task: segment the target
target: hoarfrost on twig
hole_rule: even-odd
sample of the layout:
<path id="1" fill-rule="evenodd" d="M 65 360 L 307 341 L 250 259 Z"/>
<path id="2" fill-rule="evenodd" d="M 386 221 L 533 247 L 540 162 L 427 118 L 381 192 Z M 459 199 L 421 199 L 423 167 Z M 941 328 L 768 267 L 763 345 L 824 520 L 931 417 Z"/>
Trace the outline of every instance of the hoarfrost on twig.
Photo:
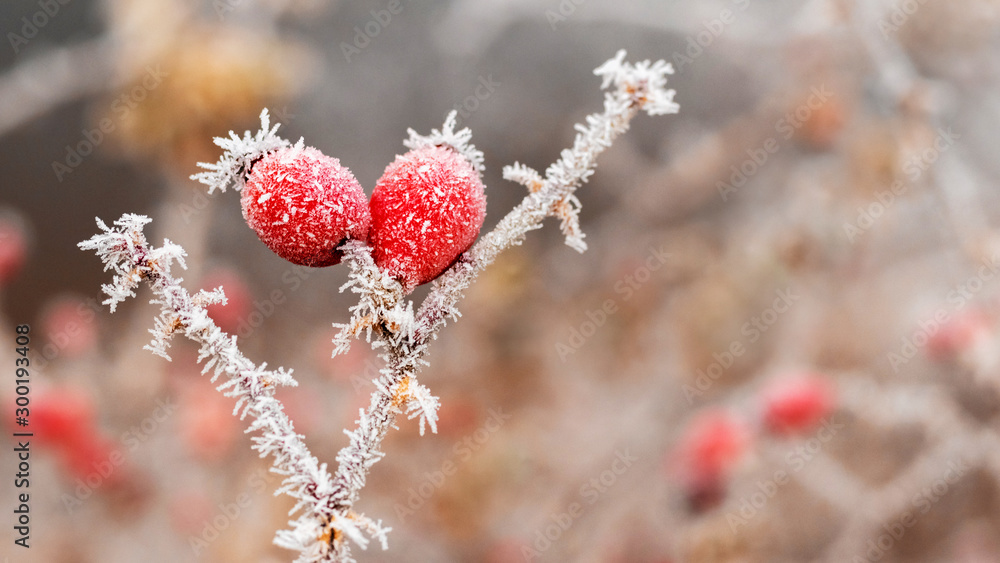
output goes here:
<path id="1" fill-rule="evenodd" d="M 471 129 L 465 128 L 458 131 L 454 130 L 457 125 L 457 111 L 453 110 L 448 114 L 441 130 L 435 129 L 428 135 L 424 136 L 419 134 L 412 128 L 408 129 L 409 138 L 403 141 L 404 146 L 412 150 L 430 146 L 450 146 L 465 157 L 481 175 L 484 170 L 484 154 L 471 144 Z"/>
<path id="2" fill-rule="evenodd" d="M 222 288 L 190 294 L 170 272 L 174 261 L 183 267 L 184 250 L 166 240 L 161 248 L 150 248 L 141 229 L 151 220 L 143 216 L 125 214 L 110 228 L 97 219 L 103 232 L 79 244 L 82 249 L 94 250 L 115 274 L 112 283 L 104 286 L 112 312 L 143 280 L 151 284 L 161 312 L 152 331 L 154 338 L 148 349 L 166 358 L 171 338 L 178 332 L 201 345 L 198 362 L 205 361 L 203 373 L 213 370 L 212 382 L 225 375 L 218 389 L 235 400 L 234 415 L 253 418 L 247 431 L 256 433 L 253 446 L 263 457 L 273 455 L 272 471 L 285 477 L 276 494 L 287 494 L 298 501 L 289 515 L 299 514 L 287 530 L 276 533 L 275 544 L 299 552 L 298 562 L 351 561 L 349 542 L 363 549 L 374 539 L 386 550 L 388 528 L 352 510 L 372 466 L 382 458 L 381 443 L 399 414 L 419 419 L 421 435 L 427 426 L 436 433 L 439 399 L 416 380 L 429 344 L 448 320 L 460 317 L 457 305 L 469 284 L 505 249 L 521 243 L 527 232 L 541 227 L 545 217 L 558 217 L 568 245 L 581 252 L 586 249 L 579 221 L 580 202 L 573 193 L 593 174 L 597 158 L 642 110 L 652 115 L 678 112 L 673 90 L 666 90 L 666 75 L 674 71 L 663 61 L 629 64 L 622 51 L 595 71 L 606 89 L 603 112 L 588 116 L 585 125 L 578 125 L 575 141 L 543 175 L 518 163 L 504 168 L 504 177 L 529 187 L 527 197 L 434 282 L 430 293 L 416 311 L 399 283 L 377 267 L 365 242 L 351 241 L 341 248 L 352 273 L 343 288 L 360 296 L 347 323 L 333 325 L 340 329 L 334 340 L 334 355 L 346 352 L 354 338 L 364 335 L 386 364 L 375 381 L 368 409 L 360 409 L 355 430 L 345 430 L 350 442 L 336 456 L 338 467 L 332 475 L 310 452 L 273 395 L 276 385 L 296 385 L 289 370 L 266 370 L 266 364 L 254 365 L 237 348 L 237 338 L 221 331 L 208 316 L 204 306 L 226 300 Z M 254 161 L 269 152 L 292 144 L 277 136 L 264 109 L 259 132 L 215 139 L 224 152 L 218 163 L 199 165 L 207 170 L 192 177 L 209 186 L 209 193 L 232 186 L 239 190 Z M 441 128 L 424 137 L 411 129 L 404 145 L 412 149 L 432 145 L 449 145 L 465 156 L 480 173 L 483 169 L 484 155 L 473 146 L 469 129 L 456 130 L 456 112 L 451 112 Z"/>
<path id="3" fill-rule="evenodd" d="M 213 142 L 225 151 L 217 163 L 198 163 L 198 166 L 207 170 L 193 175 L 190 178 L 209 186 L 209 195 L 217 189 L 223 193 L 231 186 L 238 191 L 242 189 L 244 177 L 257 159 L 274 150 L 291 146 L 290 142 L 276 135 L 280 123 L 270 127 L 270 118 L 267 108 L 260 113 L 261 129 L 252 136 L 248 130 L 241 138 L 231 131 L 228 138 L 218 136 Z M 302 143 L 301 138 L 298 143 Z"/>
<path id="4" fill-rule="evenodd" d="M 291 514 L 301 514 L 291 523 L 292 529 L 278 534 L 276 541 L 301 552 L 300 561 L 349 561 L 349 548 L 343 542 L 319 541 L 336 536 L 335 530 L 347 534 L 361 548 L 368 544 L 365 535 L 385 545 L 387 528 L 340 505 L 327 468 L 312 455 L 274 395 L 276 387 L 297 385 L 289 370 L 266 370 L 266 364 L 254 365 L 237 347 L 236 337 L 228 335 L 216 326 L 205 310 L 205 304 L 225 299 L 221 289 L 191 295 L 170 272 L 174 261 L 183 266 L 183 249 L 167 241 L 159 248 L 150 247 L 142 230 L 150 221 L 146 216 L 126 214 L 109 227 L 98 219 L 97 223 L 103 232 L 79 244 L 82 249 L 94 251 L 115 274 L 113 282 L 103 287 L 109 298 L 104 302 L 113 307 L 133 293 L 140 281 L 147 281 L 155 292 L 152 302 L 162 307 L 153 331 L 155 337 L 148 349 L 166 358 L 171 336 L 179 332 L 200 345 L 198 361 L 206 361 L 203 373 L 213 370 L 212 383 L 224 374 L 225 380 L 217 388 L 235 401 L 234 414 L 253 419 L 247 431 L 259 433 L 252 440 L 261 457 L 273 456 L 272 471 L 284 477 L 279 492 L 298 500 Z"/>

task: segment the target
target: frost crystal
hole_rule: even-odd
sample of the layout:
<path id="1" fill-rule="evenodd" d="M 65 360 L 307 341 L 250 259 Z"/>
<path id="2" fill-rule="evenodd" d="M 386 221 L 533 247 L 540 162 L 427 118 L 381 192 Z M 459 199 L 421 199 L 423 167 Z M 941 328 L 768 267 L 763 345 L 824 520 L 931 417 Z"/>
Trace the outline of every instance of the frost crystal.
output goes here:
<path id="1" fill-rule="evenodd" d="M 217 163 L 198 163 L 199 167 L 207 170 L 190 177 L 208 186 L 210 195 L 217 189 L 224 193 L 230 185 L 238 191 L 242 189 L 245 177 L 255 160 L 270 152 L 291 146 L 290 142 L 276 135 L 280 123 L 271 127 L 268 109 L 263 109 L 260 115 L 261 129 L 252 136 L 249 131 L 245 132 L 242 139 L 231 130 L 228 137 L 216 137 L 213 142 L 225 151 Z M 302 143 L 301 138 L 298 144 Z"/>
<path id="2" fill-rule="evenodd" d="M 412 150 L 426 147 L 443 146 L 449 146 L 465 157 L 481 175 L 484 170 L 484 154 L 471 143 L 471 129 L 464 128 L 456 132 L 457 111 L 453 110 L 448 114 L 441 130 L 435 129 L 427 136 L 419 135 L 413 128 L 408 129 L 409 138 L 403 141 L 403 145 Z"/>
<path id="3" fill-rule="evenodd" d="M 662 60 L 651 62 L 647 60 L 634 64 L 625 62 L 626 50 L 619 50 L 616 56 L 595 69 L 594 73 L 604 79 L 600 88 L 605 89 L 613 82 L 617 90 L 617 96 L 629 98 L 629 103 L 639 106 L 651 116 L 677 113 L 680 106 L 673 101 L 675 91 L 666 89 L 667 74 L 674 74 L 672 65 Z"/>
<path id="4" fill-rule="evenodd" d="M 427 387 L 420 385 L 416 385 L 414 389 L 410 391 L 406 405 L 406 413 L 409 419 L 419 418 L 420 435 L 424 435 L 425 431 L 425 424 L 430 427 L 433 433 L 437 433 L 437 428 L 436 424 L 438 419 L 437 411 L 440 404 L 438 398 L 432 395 Z"/>

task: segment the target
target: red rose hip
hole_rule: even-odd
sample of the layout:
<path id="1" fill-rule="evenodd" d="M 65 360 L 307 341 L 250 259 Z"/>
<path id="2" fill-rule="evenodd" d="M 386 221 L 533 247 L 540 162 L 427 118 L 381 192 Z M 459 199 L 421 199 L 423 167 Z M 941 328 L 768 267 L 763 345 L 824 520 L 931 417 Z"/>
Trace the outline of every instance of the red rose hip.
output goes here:
<path id="1" fill-rule="evenodd" d="M 764 415 L 764 422 L 768 430 L 773 433 L 785 435 L 809 431 L 835 409 L 835 396 L 832 387 L 826 380 L 814 375 L 807 375 L 789 379 L 776 381 L 763 391 Z"/>
<path id="2" fill-rule="evenodd" d="M 24 264 L 28 248 L 26 237 L 23 228 L 13 220 L 0 217 L 0 286 L 5 285 L 18 274 Z"/>
<path id="3" fill-rule="evenodd" d="M 278 255 L 296 264 L 317 267 L 337 264 L 341 261 L 340 245 L 347 239 L 365 240 L 370 224 L 370 216 L 364 192 L 352 173 L 335 159 L 327 156 L 315 148 L 296 145 L 267 154 L 254 164 L 242 190 L 241 201 L 244 218 L 265 245 Z"/>
<path id="4" fill-rule="evenodd" d="M 486 197 L 479 173 L 470 161 L 452 148 L 443 146 L 428 146 L 412 150 L 396 158 L 387 168 L 374 189 L 370 204 L 372 223 L 370 242 L 376 264 L 402 283 L 406 291 L 433 280 L 452 264 L 475 241 L 485 218 Z"/>
<path id="5" fill-rule="evenodd" d="M 703 412 L 691 421 L 681 436 L 673 457 L 686 496 L 691 507 L 699 511 L 715 506 L 723 499 L 730 475 L 750 445 L 752 438 L 750 430 L 743 421 L 727 411 L 714 409 Z"/>

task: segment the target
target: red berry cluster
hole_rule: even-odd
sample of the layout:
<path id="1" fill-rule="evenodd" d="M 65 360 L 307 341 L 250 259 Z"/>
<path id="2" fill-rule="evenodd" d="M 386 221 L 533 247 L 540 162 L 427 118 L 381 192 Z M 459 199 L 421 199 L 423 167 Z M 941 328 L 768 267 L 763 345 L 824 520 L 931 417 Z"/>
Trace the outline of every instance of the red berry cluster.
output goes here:
<path id="1" fill-rule="evenodd" d="M 696 512 L 716 506 L 724 497 L 729 477 L 755 439 L 752 425 L 736 413 L 720 409 L 714 409 L 702 413 L 693 420 L 684 431 L 670 461 L 679 476 L 689 504 Z M 761 430 L 772 436 L 783 437 L 805 433 L 813 429 L 835 409 L 835 397 L 831 385 L 822 377 L 810 374 L 777 380 L 763 390 L 757 400 L 761 408 Z"/>
<path id="2" fill-rule="evenodd" d="M 411 150 L 391 163 L 377 182 L 370 203 L 352 173 L 335 159 L 324 155 L 315 148 L 297 146 L 268 153 L 255 163 L 246 179 L 241 198 L 244 217 L 263 242 L 278 255 L 296 264 L 319 267 L 337 264 L 341 259 L 340 247 L 347 239 L 369 242 L 376 265 L 401 283 L 406 291 L 435 279 L 474 243 L 485 218 L 485 192 L 478 171 L 468 159 L 449 146 L 429 146 Z"/>

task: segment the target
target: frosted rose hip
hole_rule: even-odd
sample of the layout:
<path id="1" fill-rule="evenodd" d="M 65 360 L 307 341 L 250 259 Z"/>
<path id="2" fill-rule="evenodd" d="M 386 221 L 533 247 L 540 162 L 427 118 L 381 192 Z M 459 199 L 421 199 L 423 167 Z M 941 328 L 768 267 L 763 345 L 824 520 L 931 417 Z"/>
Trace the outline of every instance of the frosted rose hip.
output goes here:
<path id="1" fill-rule="evenodd" d="M 370 224 L 370 216 L 364 192 L 352 173 L 335 159 L 325 155 L 315 148 L 295 146 L 267 154 L 254 164 L 243 189 L 241 199 L 244 218 L 265 245 L 278 255 L 296 264 L 318 267 L 340 263 L 341 254 L 338 248 L 346 239 L 365 240 Z"/>
<path id="2" fill-rule="evenodd" d="M 387 168 L 374 189 L 370 203 L 372 222 L 370 239 L 376 264 L 402 283 L 408 291 L 437 277 L 473 244 L 485 219 L 486 197 L 479 173 L 465 157 L 449 147 L 423 147 L 399 156 Z"/>

